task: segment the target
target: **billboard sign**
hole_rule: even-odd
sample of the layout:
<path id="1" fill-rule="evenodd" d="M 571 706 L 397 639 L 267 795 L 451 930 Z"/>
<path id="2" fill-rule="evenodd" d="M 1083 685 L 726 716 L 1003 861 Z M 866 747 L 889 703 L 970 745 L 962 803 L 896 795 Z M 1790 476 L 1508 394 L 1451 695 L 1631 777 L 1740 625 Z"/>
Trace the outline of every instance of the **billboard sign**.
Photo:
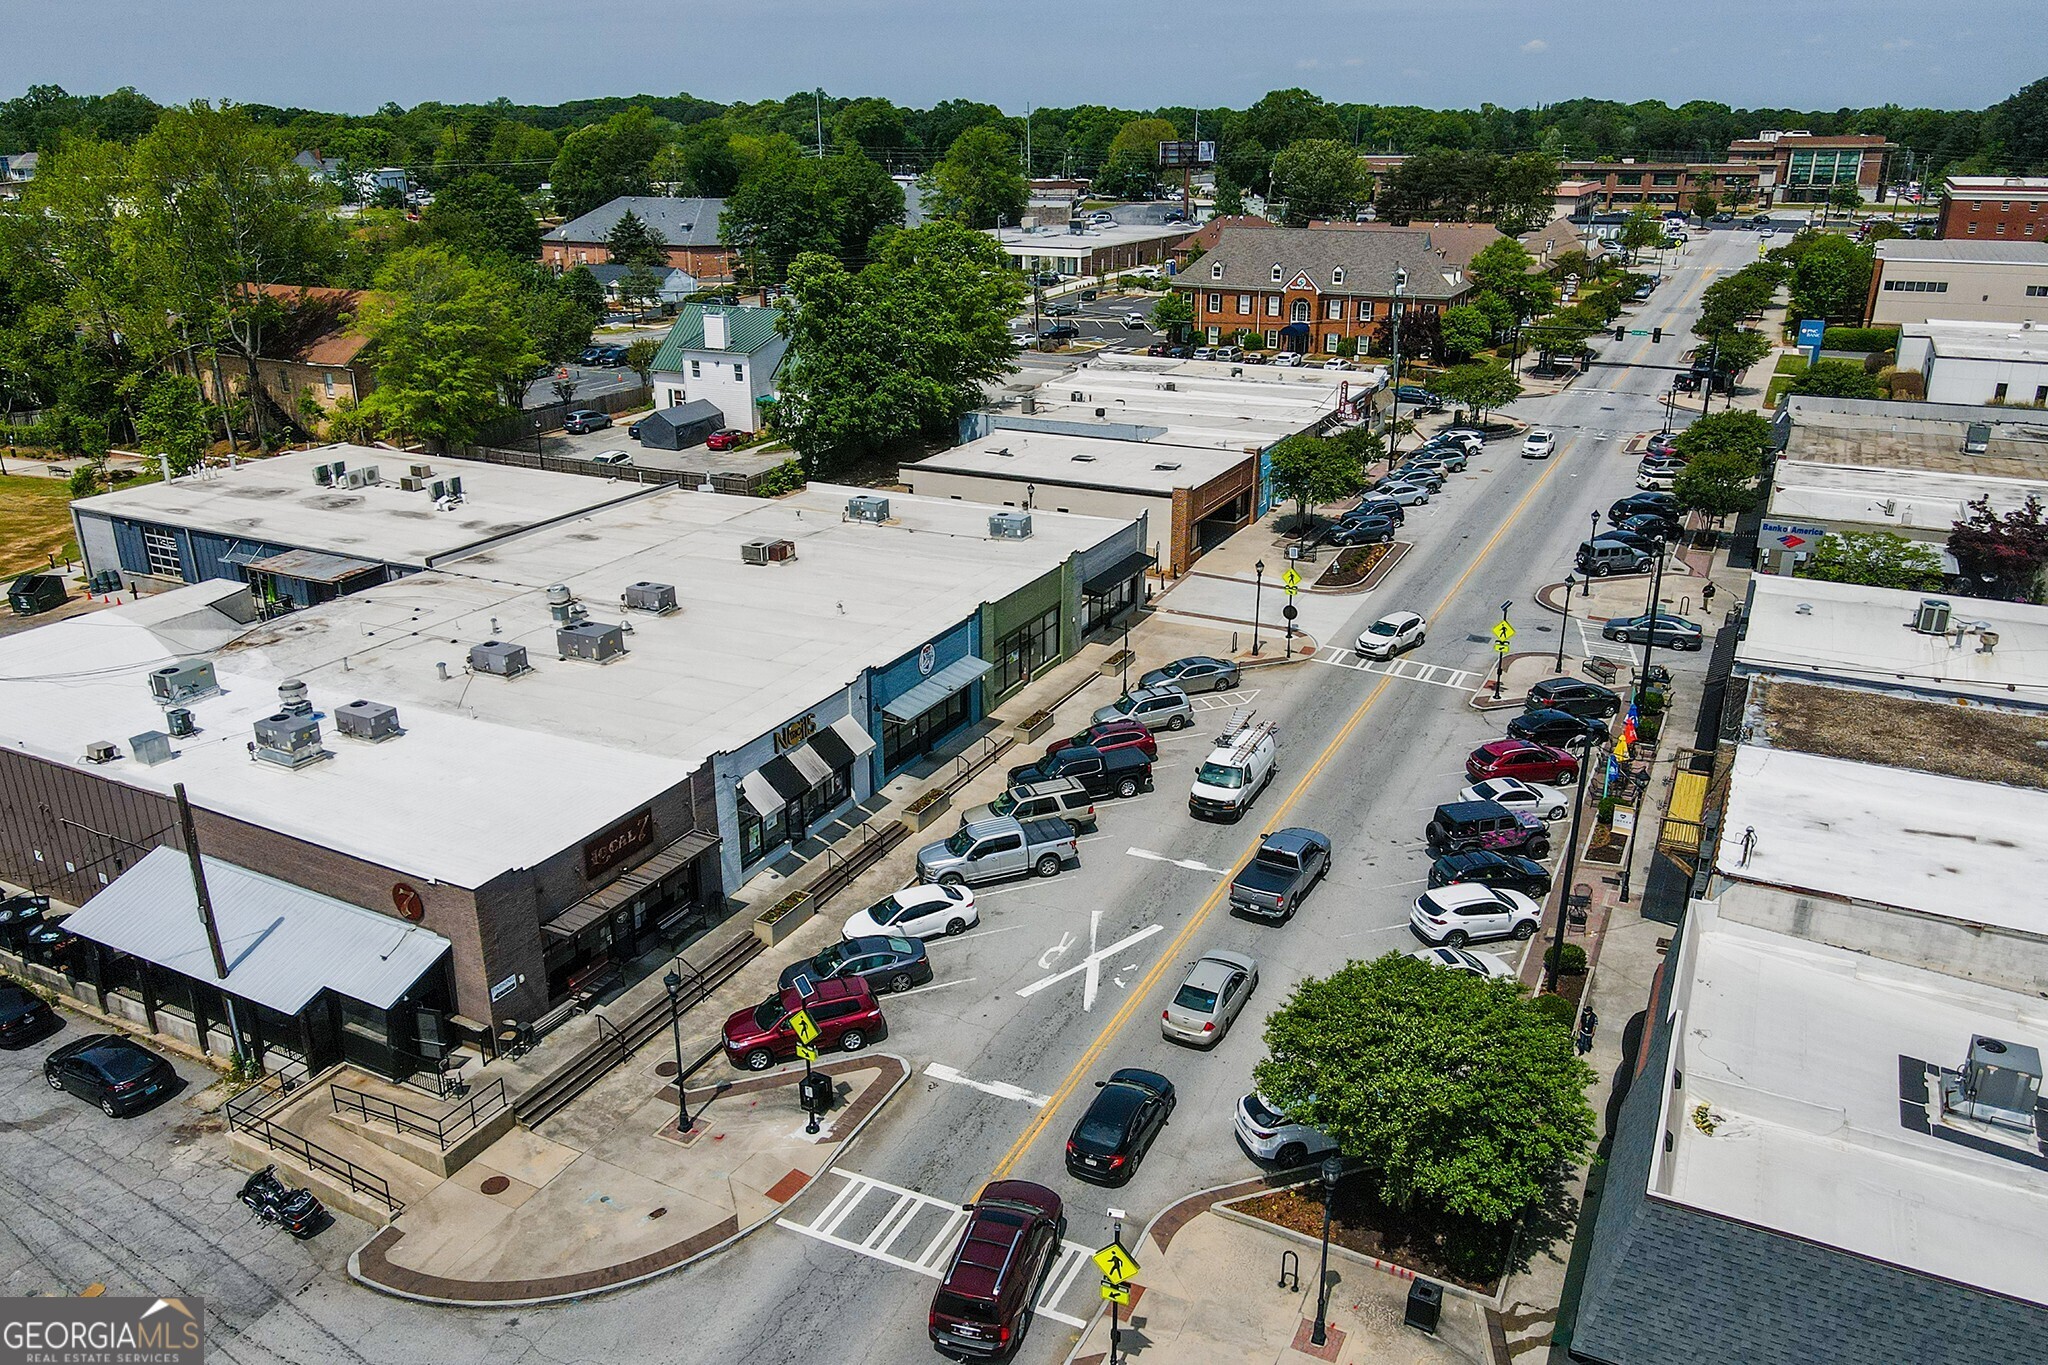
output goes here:
<path id="1" fill-rule="evenodd" d="M 1826 325 L 1824 319 L 1801 319 L 1798 325 L 1797 344 L 1800 349 L 1808 352 L 1810 362 L 1818 362 L 1820 351 L 1823 343 Z"/>
<path id="2" fill-rule="evenodd" d="M 1168 169 L 1188 169 L 1210 164 L 1215 160 L 1216 144 L 1213 140 L 1184 141 L 1163 141 L 1158 144 L 1158 160 L 1160 167 Z"/>

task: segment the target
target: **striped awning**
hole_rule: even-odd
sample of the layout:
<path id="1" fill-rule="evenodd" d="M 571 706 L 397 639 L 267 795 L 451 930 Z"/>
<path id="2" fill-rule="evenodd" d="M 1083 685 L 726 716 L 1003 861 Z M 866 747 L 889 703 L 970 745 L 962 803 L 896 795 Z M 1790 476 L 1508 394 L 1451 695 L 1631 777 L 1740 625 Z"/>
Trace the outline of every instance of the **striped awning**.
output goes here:
<path id="1" fill-rule="evenodd" d="M 837 769 L 847 767 L 876 748 L 875 742 L 851 716 L 837 719 L 806 742 L 779 755 L 740 779 L 738 786 L 753 810 L 764 816 L 770 815 L 830 778 Z"/>

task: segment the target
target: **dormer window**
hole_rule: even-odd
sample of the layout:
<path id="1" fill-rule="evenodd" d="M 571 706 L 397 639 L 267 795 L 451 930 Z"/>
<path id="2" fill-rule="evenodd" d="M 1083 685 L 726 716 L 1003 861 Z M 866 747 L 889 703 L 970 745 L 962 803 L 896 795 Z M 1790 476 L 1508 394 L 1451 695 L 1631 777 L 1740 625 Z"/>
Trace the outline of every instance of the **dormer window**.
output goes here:
<path id="1" fill-rule="evenodd" d="M 1212 263 L 1212 280 L 1220 280 L 1223 275 L 1223 264 L 1220 262 Z"/>
<path id="2" fill-rule="evenodd" d="M 1283 274 L 1283 269 L 1281 265 L 1277 263 L 1271 267 L 1271 281 L 1277 284 L 1282 282 Z"/>
<path id="3" fill-rule="evenodd" d="M 1333 286 L 1343 286 L 1345 279 L 1345 270 L 1341 267 L 1334 267 L 1332 274 L 1332 280 Z"/>

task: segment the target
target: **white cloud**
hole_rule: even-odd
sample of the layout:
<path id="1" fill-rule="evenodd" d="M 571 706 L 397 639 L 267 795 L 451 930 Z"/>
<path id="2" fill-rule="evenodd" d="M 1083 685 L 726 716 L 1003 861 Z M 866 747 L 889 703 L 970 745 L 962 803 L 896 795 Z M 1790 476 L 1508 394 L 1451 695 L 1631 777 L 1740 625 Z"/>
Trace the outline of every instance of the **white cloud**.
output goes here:
<path id="1" fill-rule="evenodd" d="M 1532 54 L 1540 53 L 1546 50 L 1548 46 L 1547 41 L 1537 37 L 1522 44 L 1520 50 L 1525 53 Z"/>
<path id="2" fill-rule="evenodd" d="M 1359 67 L 1364 65 L 1364 58 L 1358 56 L 1344 57 L 1342 64 L 1346 67 Z"/>
<path id="3" fill-rule="evenodd" d="M 1307 57 L 1297 60 L 1295 67 L 1299 70 L 1310 71 L 1322 68 L 1324 64 L 1320 58 Z"/>

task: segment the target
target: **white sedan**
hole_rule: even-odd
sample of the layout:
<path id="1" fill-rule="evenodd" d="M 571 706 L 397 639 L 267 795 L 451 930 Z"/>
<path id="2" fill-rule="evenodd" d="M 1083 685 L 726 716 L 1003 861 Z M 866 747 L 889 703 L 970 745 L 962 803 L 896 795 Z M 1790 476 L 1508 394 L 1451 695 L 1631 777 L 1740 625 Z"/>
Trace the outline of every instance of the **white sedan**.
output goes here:
<path id="1" fill-rule="evenodd" d="M 893 935 L 926 938 L 958 935 L 979 922 L 973 891 L 965 886 L 918 884 L 903 888 L 850 917 L 843 926 L 843 937 L 849 939 L 874 935 Z"/>
<path id="2" fill-rule="evenodd" d="M 1553 454 L 1556 446 L 1556 438 L 1553 432 L 1545 430 L 1532 431 L 1526 436 L 1521 449 L 1521 457 L 1527 459 L 1547 459 Z"/>
<path id="3" fill-rule="evenodd" d="M 1518 812 L 1527 811 L 1547 821 L 1561 820 L 1569 813 L 1571 797 L 1561 789 L 1513 778 L 1498 778 L 1484 781 L 1465 787 L 1460 794 L 1461 801 L 1492 801 Z"/>
<path id="4" fill-rule="evenodd" d="M 1445 969 L 1474 975 L 1484 979 L 1500 979 L 1515 975 L 1515 969 L 1498 955 L 1464 949 L 1437 946 L 1421 948 L 1412 951 L 1411 956 Z"/>

